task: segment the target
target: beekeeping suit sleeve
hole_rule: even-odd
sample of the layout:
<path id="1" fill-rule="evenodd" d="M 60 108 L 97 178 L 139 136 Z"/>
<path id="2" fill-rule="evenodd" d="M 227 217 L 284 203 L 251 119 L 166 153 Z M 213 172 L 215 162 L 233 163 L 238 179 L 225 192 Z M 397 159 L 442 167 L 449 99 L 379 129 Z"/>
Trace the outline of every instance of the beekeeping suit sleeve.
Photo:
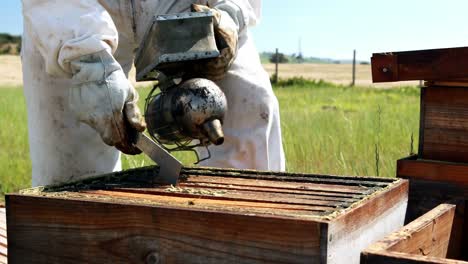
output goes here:
<path id="1" fill-rule="evenodd" d="M 107 11 L 96 0 L 48 1 L 25 1 L 24 14 L 26 23 L 31 32 L 33 40 L 45 61 L 45 70 L 49 75 L 59 77 L 71 77 L 73 81 L 70 87 L 70 100 L 71 108 L 75 113 L 78 120 L 89 125 L 97 131 L 106 144 L 116 147 L 123 152 L 129 154 L 139 154 L 139 150 L 133 147 L 128 132 L 135 128 L 139 131 L 144 130 L 144 123 L 136 103 L 138 95 L 127 79 L 121 67 L 111 54 L 117 49 L 118 39 L 117 29 Z"/>
<path id="2" fill-rule="evenodd" d="M 45 62 L 45 70 L 49 75 L 59 77 L 72 77 L 72 72 L 69 62 L 84 55 L 92 54 L 106 49 L 113 53 L 117 49 L 118 43 L 118 33 L 110 15 L 96 0 L 23 0 L 23 12 L 25 27 L 30 29 L 32 41 L 34 42 Z"/>

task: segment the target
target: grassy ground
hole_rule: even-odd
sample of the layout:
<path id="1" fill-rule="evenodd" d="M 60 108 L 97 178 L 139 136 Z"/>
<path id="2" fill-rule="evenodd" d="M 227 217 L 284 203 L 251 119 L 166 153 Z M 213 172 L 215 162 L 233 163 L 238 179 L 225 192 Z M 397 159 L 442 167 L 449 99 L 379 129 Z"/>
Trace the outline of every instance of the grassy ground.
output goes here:
<path id="1" fill-rule="evenodd" d="M 0 90 L 0 194 L 14 191 L 29 186 L 30 182 L 31 166 L 29 158 L 27 134 L 26 113 L 26 109 L 22 90 L 17 88 L 6 88 Z M 1 201 L 3 196 L 0 196 Z"/>
<path id="2" fill-rule="evenodd" d="M 285 88 L 275 89 L 280 102 L 284 145 L 286 151 L 288 170 L 329 174 L 352 175 L 374 175 L 390 177 L 395 175 L 396 159 L 406 156 L 417 149 L 417 144 L 419 121 L 419 89 L 408 87 L 382 90 L 378 89 L 353 88 L 327 85 L 323 83 L 317 83 L 313 85 L 295 85 Z"/>
<path id="3" fill-rule="evenodd" d="M 396 159 L 409 155 L 411 151 L 411 139 L 413 134 L 413 150 L 417 146 L 419 115 L 419 89 L 410 87 L 404 88 L 385 89 L 353 88 L 320 82 L 313 82 L 295 79 L 287 81 L 283 81 L 275 89 L 280 103 L 284 144 L 288 171 L 328 174 L 353 175 L 376 175 L 388 177 L 394 176 Z M 21 89 L 13 88 L 0 89 L 0 194 L 15 191 L 29 186 L 31 167 L 28 152 L 26 114 L 24 98 Z M 124 168 L 136 167 L 153 164 L 141 155 L 136 157 L 123 156 Z M 192 155 L 182 153 L 176 155 L 187 164 L 194 159 Z M 144 98 L 149 89 L 142 89 L 139 94 Z"/>

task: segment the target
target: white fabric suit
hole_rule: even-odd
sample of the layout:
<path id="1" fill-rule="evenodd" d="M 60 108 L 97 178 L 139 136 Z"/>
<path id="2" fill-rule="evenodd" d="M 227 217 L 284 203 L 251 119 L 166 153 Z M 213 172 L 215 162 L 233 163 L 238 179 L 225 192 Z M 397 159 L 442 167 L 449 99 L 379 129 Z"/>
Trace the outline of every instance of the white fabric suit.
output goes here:
<path id="1" fill-rule="evenodd" d="M 133 62 L 134 54 L 149 23 L 154 15 L 184 12 L 188 11 L 192 2 L 203 4 L 207 1 L 173 0 L 71 0 L 66 1 L 54 0 L 23 0 L 24 29 L 22 54 L 24 81 L 24 90 L 28 111 L 29 140 L 32 163 L 32 186 L 53 184 L 82 178 L 90 175 L 120 170 L 120 153 L 116 148 L 105 145 L 95 130 L 85 124 L 78 122 L 70 110 L 68 100 L 71 81 L 70 60 L 109 48 L 127 75 Z M 260 63 L 257 51 L 246 27 L 255 25 L 260 13 L 260 0 L 233 0 L 231 1 L 208 1 L 211 7 L 223 6 L 231 7 L 240 22 L 238 54 L 226 77 L 218 83 L 227 96 L 229 110 L 224 122 L 225 142 L 222 146 L 211 146 L 212 158 L 201 165 L 207 166 L 245 168 L 280 171 L 286 169 L 281 139 L 278 103 L 269 83 L 269 78 Z"/>

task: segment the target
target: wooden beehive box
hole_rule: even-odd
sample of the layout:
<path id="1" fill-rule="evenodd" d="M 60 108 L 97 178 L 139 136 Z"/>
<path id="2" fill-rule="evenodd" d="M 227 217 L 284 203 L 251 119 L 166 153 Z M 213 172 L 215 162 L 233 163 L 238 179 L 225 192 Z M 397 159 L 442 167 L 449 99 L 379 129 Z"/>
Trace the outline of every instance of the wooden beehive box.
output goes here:
<path id="1" fill-rule="evenodd" d="M 440 204 L 446 202 L 450 202 L 461 208 L 456 216 L 459 221 L 468 223 L 468 218 L 465 212 L 467 207 L 468 193 L 468 47 L 458 48 L 384 53 L 374 54 L 372 58 L 372 73 L 374 82 L 417 80 L 425 80 L 424 85 L 421 89 L 419 144 L 418 154 L 397 161 L 397 176 L 410 180 L 408 211 L 406 217 L 407 223 L 416 219 Z M 464 240 L 461 251 L 468 252 L 468 224 L 456 228 Z"/>
<path id="2" fill-rule="evenodd" d="M 464 85 L 464 87 L 450 86 L 441 86 L 435 82 L 427 82 L 425 87 L 421 88 L 421 102 L 420 147 L 419 151 L 421 158 L 425 159 L 445 161 L 467 163 L 468 161 L 468 82 L 464 83 L 458 83 L 458 85 Z M 455 84 L 446 81 L 445 85 Z"/>
<path id="3" fill-rule="evenodd" d="M 383 239 L 373 244 L 363 251 L 361 258 L 361 264 L 370 264 L 393 263 L 391 264 L 425 263 L 468 264 L 467 258 L 468 253 L 462 249 L 463 238 L 460 231 L 464 223 L 459 221 L 457 217 L 456 206 L 451 204 L 441 204 L 427 213 L 402 228 L 398 231 L 388 235 Z"/>
<path id="4" fill-rule="evenodd" d="M 416 156 L 412 156 L 397 161 L 397 177 L 409 179 L 410 181 L 409 209 L 407 215 L 407 222 L 411 221 L 415 219 L 445 201 L 449 201 L 463 205 L 468 197 L 468 164 L 431 160 L 420 159 Z"/>
<path id="5" fill-rule="evenodd" d="M 424 159 L 457 162 L 468 162 L 468 48 L 457 48 L 415 51 L 383 53 L 373 54 L 372 61 L 372 74 L 374 82 L 384 82 L 414 80 L 425 80 L 425 86 L 421 91 L 421 101 L 419 149 L 418 153 L 419 159 Z"/>
<path id="6" fill-rule="evenodd" d="M 79 183 L 58 188 L 34 189 L 6 196 L 8 235 L 8 253 L 9 263 L 278 263 L 359 263 L 360 251 L 371 243 L 402 227 L 406 210 L 408 184 L 406 180 L 363 177 L 348 177 L 198 168 L 184 168 L 182 182 L 177 186 L 148 186 L 147 182 L 155 175 L 156 167 L 148 167 L 99 177 Z"/>
<path id="7" fill-rule="evenodd" d="M 374 82 L 402 81 L 411 80 L 425 80 L 424 86 L 421 90 L 421 105 L 418 155 L 400 160 L 397 167 L 397 176 L 410 179 L 410 201 L 407 221 L 412 220 L 443 202 L 448 200 L 464 201 L 468 196 L 468 47 L 456 48 L 372 54 L 372 73 Z"/>
<path id="8" fill-rule="evenodd" d="M 6 224 L 5 213 L 5 209 L 0 203 L 0 263 L 7 263 L 7 241 Z"/>

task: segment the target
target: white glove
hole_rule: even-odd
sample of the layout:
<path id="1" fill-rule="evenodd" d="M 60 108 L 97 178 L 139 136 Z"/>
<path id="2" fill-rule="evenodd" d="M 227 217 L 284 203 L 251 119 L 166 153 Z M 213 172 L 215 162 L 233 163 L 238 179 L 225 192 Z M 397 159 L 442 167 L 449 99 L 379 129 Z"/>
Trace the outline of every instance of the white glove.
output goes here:
<path id="1" fill-rule="evenodd" d="M 237 54 L 238 46 L 238 36 L 240 20 L 236 23 L 228 12 L 215 8 L 211 8 L 204 5 L 192 4 L 191 9 L 196 12 L 202 12 L 211 11 L 214 16 L 214 28 L 217 47 L 220 51 L 220 56 L 211 60 L 205 64 L 199 66 L 196 70 L 202 73 L 207 78 L 213 81 L 217 81 L 223 79 L 233 62 Z"/>
<path id="2" fill-rule="evenodd" d="M 102 139 L 107 145 L 114 146 L 121 151 L 127 154 L 138 154 L 142 152 L 132 144 L 136 131 L 142 132 L 147 128 L 137 104 L 138 98 L 138 94 L 126 77 L 120 65 L 107 50 L 103 50 L 93 54 L 83 56 L 70 62 L 71 69 L 73 74 L 73 84 L 70 90 L 69 104 L 72 110 L 76 115 L 78 120 L 89 125 L 99 133 Z"/>

